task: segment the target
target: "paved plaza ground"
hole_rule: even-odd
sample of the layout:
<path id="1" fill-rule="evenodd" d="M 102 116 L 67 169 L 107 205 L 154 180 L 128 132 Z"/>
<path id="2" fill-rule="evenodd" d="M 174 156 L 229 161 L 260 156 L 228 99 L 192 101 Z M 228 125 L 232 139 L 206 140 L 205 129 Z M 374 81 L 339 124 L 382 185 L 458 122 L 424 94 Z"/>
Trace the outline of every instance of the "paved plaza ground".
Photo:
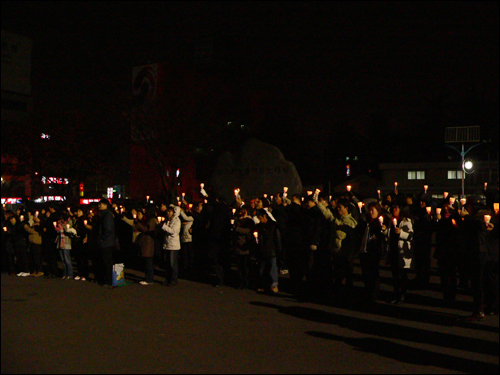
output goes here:
<path id="1" fill-rule="evenodd" d="M 407 303 L 395 306 L 382 301 L 370 306 L 360 303 L 361 283 L 358 276 L 354 289 L 336 298 L 324 298 L 302 301 L 287 292 L 287 277 L 281 278 L 281 294 L 274 296 L 228 287 L 215 288 L 207 284 L 183 280 L 174 288 L 164 287 L 158 282 L 149 286 L 138 285 L 143 275 L 140 271 L 127 270 L 127 286 L 107 289 L 90 282 L 15 277 L 1 274 L 1 373 L 10 373 L 499 373 L 499 317 L 491 316 L 481 323 L 462 322 L 456 319 L 469 314 L 471 297 L 463 292 L 454 306 L 444 307 L 435 275 L 431 290 L 411 292 Z M 389 273 L 383 269 L 384 290 L 389 291 Z"/>

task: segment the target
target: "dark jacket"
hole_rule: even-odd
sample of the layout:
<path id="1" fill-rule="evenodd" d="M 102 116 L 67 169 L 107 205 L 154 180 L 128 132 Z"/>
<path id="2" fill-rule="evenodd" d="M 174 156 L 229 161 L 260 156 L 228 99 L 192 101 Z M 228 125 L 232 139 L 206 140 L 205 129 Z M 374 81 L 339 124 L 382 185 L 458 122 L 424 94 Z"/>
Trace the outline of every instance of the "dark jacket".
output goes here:
<path id="1" fill-rule="evenodd" d="M 301 249 L 305 247 L 306 229 L 306 218 L 307 210 L 300 205 L 295 203 L 292 203 L 286 207 L 286 230 L 284 234 L 284 238 L 286 249 L 292 251 L 297 249 Z"/>
<path id="2" fill-rule="evenodd" d="M 269 219 L 266 224 L 261 223 L 256 226 L 256 230 L 258 233 L 257 258 L 264 259 L 268 259 L 276 257 L 281 250 L 281 236 L 277 224 L 273 220 Z"/>
<path id="3" fill-rule="evenodd" d="M 236 225 L 233 232 L 233 241 L 235 252 L 239 255 L 250 255 L 251 246 L 256 242 L 253 239 L 253 235 L 255 224 L 251 217 L 246 217 L 236 221 Z"/>
<path id="4" fill-rule="evenodd" d="M 156 222 L 154 218 L 150 218 L 148 222 L 140 222 L 136 224 L 136 230 L 141 233 L 137 238 L 136 242 L 140 247 L 142 257 L 153 257 L 155 252 L 155 243 L 154 239 L 155 233 Z"/>
<path id="5" fill-rule="evenodd" d="M 321 211 L 317 206 L 313 206 L 307 210 L 306 215 L 306 245 L 309 246 L 314 245 L 318 247 L 325 241 L 326 221 L 325 217 Z"/>
<path id="6" fill-rule="evenodd" d="M 99 248 L 116 247 L 115 227 L 114 218 L 112 212 L 107 209 L 100 211 L 99 229 L 98 244 Z"/>

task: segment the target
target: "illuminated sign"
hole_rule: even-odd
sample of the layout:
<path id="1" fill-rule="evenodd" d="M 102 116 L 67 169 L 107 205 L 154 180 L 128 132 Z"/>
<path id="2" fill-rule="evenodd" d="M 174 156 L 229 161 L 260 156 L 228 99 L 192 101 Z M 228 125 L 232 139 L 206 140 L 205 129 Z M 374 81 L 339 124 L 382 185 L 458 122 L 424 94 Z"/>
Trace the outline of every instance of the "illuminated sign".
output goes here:
<path id="1" fill-rule="evenodd" d="M 1 198 L 1 204 L 21 204 L 22 202 L 22 198 Z"/>
<path id="2" fill-rule="evenodd" d="M 69 184 L 69 179 L 67 178 L 49 177 L 47 177 L 43 176 L 41 180 L 43 184 L 54 184 L 65 185 Z"/>
<path id="3" fill-rule="evenodd" d="M 97 203 L 101 200 L 98 198 L 96 199 L 80 199 L 80 204 L 82 205 L 86 205 L 94 203 Z"/>
<path id="4" fill-rule="evenodd" d="M 108 199 L 112 199 L 113 198 L 113 194 L 114 190 L 113 187 L 108 187 L 107 190 L 107 197 Z"/>
<path id="5" fill-rule="evenodd" d="M 41 200 L 46 202 L 50 201 L 54 201 L 58 202 L 65 201 L 66 199 L 66 197 L 62 196 L 41 196 L 40 198 Z"/>

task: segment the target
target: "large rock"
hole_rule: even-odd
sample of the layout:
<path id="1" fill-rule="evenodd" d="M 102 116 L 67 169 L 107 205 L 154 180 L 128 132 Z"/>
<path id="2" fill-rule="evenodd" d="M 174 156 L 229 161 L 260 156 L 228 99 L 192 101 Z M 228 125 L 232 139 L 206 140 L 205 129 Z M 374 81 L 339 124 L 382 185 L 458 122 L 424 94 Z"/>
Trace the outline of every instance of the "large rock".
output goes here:
<path id="1" fill-rule="evenodd" d="M 298 193 L 302 193 L 302 185 L 301 180 L 293 163 L 286 161 L 281 151 L 276 147 L 266 143 L 254 139 L 250 139 L 242 146 L 240 156 L 236 156 L 229 152 L 222 155 L 219 159 L 211 181 L 214 192 L 225 199 L 228 203 L 234 200 L 234 191 L 237 187 L 241 189 L 241 195 L 244 200 L 252 197 L 261 196 L 266 193 L 270 196 L 283 191 L 283 187 L 289 187 L 288 196 Z"/>

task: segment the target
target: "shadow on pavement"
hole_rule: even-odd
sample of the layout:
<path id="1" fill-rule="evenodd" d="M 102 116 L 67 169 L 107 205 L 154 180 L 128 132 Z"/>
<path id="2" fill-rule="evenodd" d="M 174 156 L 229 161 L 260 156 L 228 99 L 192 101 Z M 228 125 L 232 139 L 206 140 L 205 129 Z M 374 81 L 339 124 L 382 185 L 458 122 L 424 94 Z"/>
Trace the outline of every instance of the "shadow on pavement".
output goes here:
<path id="1" fill-rule="evenodd" d="M 281 313 L 294 317 L 325 324 L 331 324 L 369 335 L 374 335 L 387 338 L 408 341 L 454 349 L 490 355 L 495 356 L 499 356 L 499 346 L 498 342 L 494 343 L 486 340 L 460 336 L 452 334 L 432 331 L 372 320 L 322 311 L 317 309 L 295 306 L 285 307 L 273 304 L 260 302 L 250 302 L 251 305 L 277 309 Z"/>
<path id="2" fill-rule="evenodd" d="M 367 353 L 372 353 L 399 361 L 417 365 L 421 365 L 432 366 L 465 373 L 498 374 L 499 366 L 470 359 L 462 358 L 398 344 L 387 340 L 372 338 L 350 338 L 323 332 L 310 331 L 305 333 L 311 336 L 323 339 L 341 341 L 351 346 L 357 350 Z"/>

